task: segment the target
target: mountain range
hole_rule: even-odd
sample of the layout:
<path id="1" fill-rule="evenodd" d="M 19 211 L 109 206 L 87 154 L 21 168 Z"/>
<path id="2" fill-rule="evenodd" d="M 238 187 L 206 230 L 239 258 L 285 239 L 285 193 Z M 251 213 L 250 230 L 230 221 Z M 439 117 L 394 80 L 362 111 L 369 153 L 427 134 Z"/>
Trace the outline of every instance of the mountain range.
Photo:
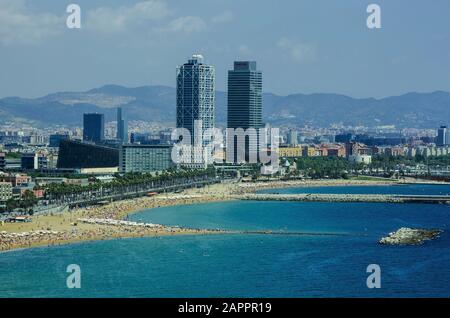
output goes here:
<path id="1" fill-rule="evenodd" d="M 430 93 L 412 93 L 379 99 L 371 98 L 360 99 L 338 94 L 296 94 L 281 96 L 269 93 L 263 93 L 263 121 L 279 126 L 301 126 L 308 124 L 318 127 L 327 127 L 332 124 L 375 126 L 386 125 L 394 125 L 398 127 L 433 128 L 445 123 L 450 119 L 450 92 L 437 91 Z M 26 122 L 39 127 L 54 125 L 82 126 L 82 113 L 91 112 L 104 113 L 107 121 L 115 120 L 115 107 L 121 106 L 128 119 L 164 123 L 172 127 L 175 122 L 175 100 L 176 92 L 174 88 L 165 86 L 146 86 L 131 88 L 115 85 L 106 85 L 84 92 L 60 92 L 37 98 L 8 97 L 0 99 L 0 123 L 11 121 Z M 227 92 L 216 91 L 216 121 L 219 126 L 225 126 L 226 116 Z"/>

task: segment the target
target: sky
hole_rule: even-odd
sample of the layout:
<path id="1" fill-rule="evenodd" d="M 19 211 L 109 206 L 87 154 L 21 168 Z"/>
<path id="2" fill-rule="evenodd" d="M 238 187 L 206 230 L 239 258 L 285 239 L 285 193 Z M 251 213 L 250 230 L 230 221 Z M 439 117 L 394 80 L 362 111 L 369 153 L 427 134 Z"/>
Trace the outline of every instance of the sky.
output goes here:
<path id="1" fill-rule="evenodd" d="M 182 64 L 194 53 L 203 54 L 206 62 L 216 67 L 216 89 L 226 91 L 227 70 L 231 69 L 234 60 L 255 60 L 263 74 L 263 91 L 283 95 L 298 93 L 337 93 L 357 97 L 372 97 L 379 98 L 412 92 L 450 91 L 450 1 L 446 0 L 233 0 L 41 0 L 0 0 L 0 98 L 8 96 L 36 97 L 59 91 L 84 91 L 107 84 L 116 84 L 132 87 L 148 85 L 166 85 L 174 87 L 176 66 Z M 365 23 L 369 14 L 365 11 L 370 3 L 377 3 L 381 9 L 381 29 L 369 29 Z M 73 2 L 81 7 L 81 29 L 68 29 L 66 7 Z"/>

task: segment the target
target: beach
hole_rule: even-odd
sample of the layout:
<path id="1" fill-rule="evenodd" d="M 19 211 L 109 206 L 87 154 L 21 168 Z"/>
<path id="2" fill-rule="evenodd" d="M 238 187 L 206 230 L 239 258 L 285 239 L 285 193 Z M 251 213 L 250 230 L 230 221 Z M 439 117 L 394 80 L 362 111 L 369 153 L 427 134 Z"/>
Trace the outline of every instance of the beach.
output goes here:
<path id="1" fill-rule="evenodd" d="M 394 180 L 340 180 L 307 180 L 236 183 L 229 182 L 211 185 L 201 188 L 187 189 L 180 193 L 169 193 L 159 194 L 152 197 L 143 197 L 112 202 L 105 205 L 74 209 L 68 212 L 57 214 L 34 216 L 30 223 L 5 223 L 0 226 L 0 251 L 39 246 L 57 245 L 75 242 L 121 238 L 158 236 L 167 235 L 201 235 L 221 233 L 226 232 L 215 229 L 199 229 L 175 227 L 160 225 L 153 227 L 136 226 L 127 224 L 114 225 L 103 222 L 91 223 L 82 220 L 96 219 L 105 220 L 126 220 L 127 216 L 142 210 L 168 206 L 193 204 L 234 200 L 241 195 L 252 193 L 265 189 L 292 187 L 352 186 L 399 184 Z"/>

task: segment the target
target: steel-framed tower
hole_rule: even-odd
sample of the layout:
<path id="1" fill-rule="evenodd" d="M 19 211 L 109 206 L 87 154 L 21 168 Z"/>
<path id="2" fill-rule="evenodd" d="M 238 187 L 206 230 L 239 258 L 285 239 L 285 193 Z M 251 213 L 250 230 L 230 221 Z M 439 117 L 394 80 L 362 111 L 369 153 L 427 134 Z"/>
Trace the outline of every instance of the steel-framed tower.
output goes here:
<path id="1" fill-rule="evenodd" d="M 177 87 L 176 114 L 177 112 L 176 124 L 177 128 L 185 128 L 190 131 L 192 144 L 194 144 L 194 125 L 196 120 L 202 120 L 202 133 L 209 128 L 214 128 L 215 122 L 215 70 L 214 66 L 208 65 L 203 63 L 203 56 L 198 54 L 191 57 L 188 62 L 177 68 Z"/>

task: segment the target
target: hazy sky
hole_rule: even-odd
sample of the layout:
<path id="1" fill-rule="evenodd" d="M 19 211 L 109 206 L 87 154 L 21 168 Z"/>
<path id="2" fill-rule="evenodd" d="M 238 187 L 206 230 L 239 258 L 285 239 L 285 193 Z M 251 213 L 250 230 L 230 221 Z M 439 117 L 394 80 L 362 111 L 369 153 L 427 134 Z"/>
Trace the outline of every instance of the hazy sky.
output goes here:
<path id="1" fill-rule="evenodd" d="M 234 60 L 256 60 L 263 73 L 263 86 L 265 91 L 279 94 L 324 92 L 345 94 L 356 97 L 381 97 L 415 91 L 450 90 L 450 0 L 371 0 L 161 0 L 57 0 L 0 0 L 0 97 L 11 96 L 35 97 L 58 91 L 81 91 L 108 84 L 118 84 L 128 86 L 157 85 L 175 86 L 175 68 L 193 53 L 202 53 L 207 62 L 216 66 L 217 89 L 226 90 L 227 70 L 231 68 Z M 374 2 L 381 6 L 382 29 L 371 30 L 366 27 L 366 6 Z M 82 11 L 82 29 L 68 29 L 66 25 L 66 7 L 71 3 L 79 4 Z"/>

